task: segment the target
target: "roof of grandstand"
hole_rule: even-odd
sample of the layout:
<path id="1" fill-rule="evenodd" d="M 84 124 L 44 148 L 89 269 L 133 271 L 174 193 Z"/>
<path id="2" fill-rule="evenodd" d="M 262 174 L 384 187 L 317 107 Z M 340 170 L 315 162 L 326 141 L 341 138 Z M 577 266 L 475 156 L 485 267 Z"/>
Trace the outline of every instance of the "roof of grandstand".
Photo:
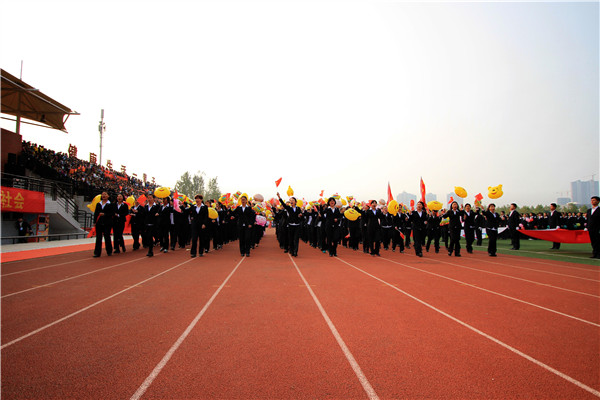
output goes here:
<path id="1" fill-rule="evenodd" d="M 0 69 L 1 73 L 1 113 L 28 119 L 37 122 L 33 125 L 39 125 L 59 130 L 67 133 L 65 126 L 66 121 L 70 115 L 80 115 L 74 111 L 46 95 L 37 89 L 19 79 L 2 69 Z"/>

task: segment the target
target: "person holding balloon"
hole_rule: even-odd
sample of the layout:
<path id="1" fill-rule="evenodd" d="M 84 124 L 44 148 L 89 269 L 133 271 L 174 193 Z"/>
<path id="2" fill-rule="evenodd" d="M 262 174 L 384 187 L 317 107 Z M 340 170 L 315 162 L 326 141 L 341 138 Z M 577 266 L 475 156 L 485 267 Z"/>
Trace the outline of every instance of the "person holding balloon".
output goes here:
<path id="1" fill-rule="evenodd" d="M 325 231 L 323 247 L 323 252 L 328 251 L 330 257 L 337 256 L 337 230 L 341 216 L 340 212 L 336 207 L 336 200 L 334 197 L 330 197 L 327 202 L 328 206 L 321 213 L 321 218 Z"/>
<path id="2" fill-rule="evenodd" d="M 482 213 L 486 221 L 486 231 L 488 238 L 488 254 L 492 257 L 496 257 L 497 246 L 498 228 L 501 220 L 500 215 L 495 212 L 495 203 L 490 203 L 487 208 L 487 210 Z"/>
<path id="3" fill-rule="evenodd" d="M 452 256 L 453 252 L 456 257 L 461 257 L 460 252 L 460 239 L 461 235 L 462 223 L 463 211 L 459 209 L 458 203 L 454 200 L 451 204 L 451 209 L 444 214 L 442 218 L 449 218 L 449 228 L 450 243 L 448 255 Z"/>
<path id="4" fill-rule="evenodd" d="M 295 197 L 290 197 L 289 200 L 290 205 L 287 205 L 281 198 L 278 191 L 277 195 L 281 204 L 283 205 L 287 218 L 288 247 L 286 250 L 291 256 L 296 257 L 298 256 L 298 251 L 300 232 L 300 228 L 303 218 L 301 207 L 297 207 L 297 201 Z"/>

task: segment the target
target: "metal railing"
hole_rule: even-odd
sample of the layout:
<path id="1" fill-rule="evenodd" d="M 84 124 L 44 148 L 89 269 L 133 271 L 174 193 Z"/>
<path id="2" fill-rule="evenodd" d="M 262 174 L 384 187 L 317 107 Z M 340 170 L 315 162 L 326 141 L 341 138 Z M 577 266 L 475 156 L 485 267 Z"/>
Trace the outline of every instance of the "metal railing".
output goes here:
<path id="1" fill-rule="evenodd" d="M 30 242 L 30 239 L 35 239 L 35 242 L 40 242 L 40 239 L 45 239 L 42 241 L 53 241 L 66 239 L 67 240 L 75 238 L 75 239 L 88 237 L 88 232 L 78 232 L 74 233 L 53 234 L 45 235 L 18 236 L 10 236 L 0 237 L 1 241 L 5 244 L 4 241 L 7 240 L 13 242 L 9 244 L 14 244 L 23 241 L 26 243 Z"/>

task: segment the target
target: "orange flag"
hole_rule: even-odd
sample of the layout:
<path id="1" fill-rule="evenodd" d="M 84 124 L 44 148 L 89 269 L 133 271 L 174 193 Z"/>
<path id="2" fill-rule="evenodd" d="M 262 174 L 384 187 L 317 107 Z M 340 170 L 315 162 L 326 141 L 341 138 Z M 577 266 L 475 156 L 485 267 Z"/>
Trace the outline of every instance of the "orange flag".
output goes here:
<path id="1" fill-rule="evenodd" d="M 281 177 L 275 181 L 276 186 L 277 188 L 280 184 L 282 180 L 282 177 Z"/>

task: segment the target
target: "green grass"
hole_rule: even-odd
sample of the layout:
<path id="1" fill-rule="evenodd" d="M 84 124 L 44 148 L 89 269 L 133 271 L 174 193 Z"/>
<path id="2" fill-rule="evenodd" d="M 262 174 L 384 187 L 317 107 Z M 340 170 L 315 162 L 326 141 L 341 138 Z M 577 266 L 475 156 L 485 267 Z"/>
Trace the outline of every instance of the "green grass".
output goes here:
<path id="1" fill-rule="evenodd" d="M 520 251 L 508 250 L 512 247 L 510 240 L 497 240 L 497 255 L 507 254 L 535 258 L 567 262 L 572 262 L 596 266 L 600 266 L 600 259 L 593 259 L 589 258 L 592 254 L 592 249 L 590 244 L 579 244 L 561 243 L 560 250 L 551 250 L 552 244 L 551 242 L 540 240 L 532 240 L 522 239 L 520 243 Z M 481 247 L 474 246 L 475 250 L 487 251 L 487 238 Z M 461 241 L 461 247 L 464 247 L 464 237 Z"/>

